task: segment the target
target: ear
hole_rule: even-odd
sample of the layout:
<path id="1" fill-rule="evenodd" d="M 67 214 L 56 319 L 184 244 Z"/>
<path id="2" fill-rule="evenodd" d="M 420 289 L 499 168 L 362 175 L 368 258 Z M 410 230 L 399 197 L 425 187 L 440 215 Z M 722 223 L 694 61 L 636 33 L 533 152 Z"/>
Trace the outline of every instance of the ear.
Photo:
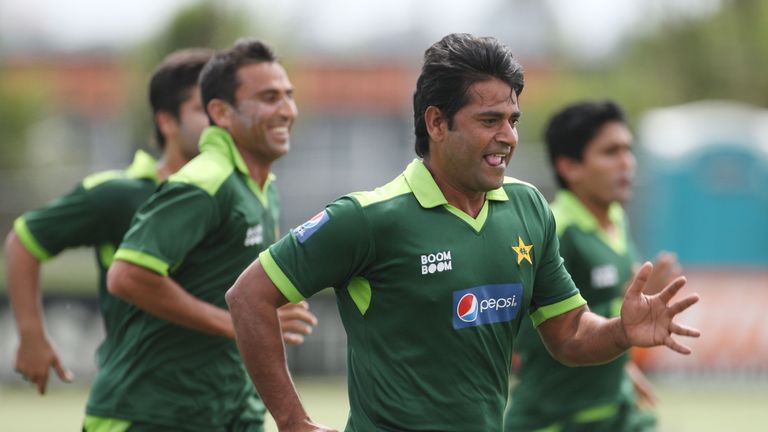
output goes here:
<path id="1" fill-rule="evenodd" d="M 434 106 L 429 106 L 425 112 L 424 118 L 427 130 L 431 140 L 436 142 L 440 142 L 444 139 L 448 129 L 448 122 L 441 110 Z"/>
<path id="2" fill-rule="evenodd" d="M 228 129 L 232 126 L 232 116 L 234 113 L 233 107 L 228 103 L 223 100 L 214 98 L 209 101 L 207 105 L 207 112 L 214 121 L 215 124 L 223 128 Z"/>
<path id="3" fill-rule="evenodd" d="M 179 130 L 179 122 L 172 113 L 165 111 L 158 111 L 155 115 L 155 122 L 160 132 L 166 139 L 166 140 L 171 139 L 177 135 Z"/>
<path id="4" fill-rule="evenodd" d="M 582 167 L 581 162 L 572 158 L 560 156 L 555 160 L 555 168 L 559 174 L 569 185 L 579 181 L 582 174 L 581 166 Z"/>

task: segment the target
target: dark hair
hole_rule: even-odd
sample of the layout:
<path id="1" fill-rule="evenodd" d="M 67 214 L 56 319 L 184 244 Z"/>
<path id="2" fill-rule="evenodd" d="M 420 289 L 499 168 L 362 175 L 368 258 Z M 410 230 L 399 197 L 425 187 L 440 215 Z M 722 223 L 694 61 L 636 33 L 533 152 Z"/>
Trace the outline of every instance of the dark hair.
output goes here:
<path id="1" fill-rule="evenodd" d="M 557 158 L 564 157 L 578 161 L 582 160 L 585 149 L 589 143 L 606 123 L 614 122 L 627 123 L 625 114 L 618 104 L 609 100 L 603 101 L 587 101 L 568 105 L 551 118 L 545 130 L 545 138 L 550 162 L 558 184 L 562 188 L 568 188 L 567 184 L 556 169 Z"/>
<path id="2" fill-rule="evenodd" d="M 448 126 L 452 129 L 453 119 L 456 112 L 469 102 L 467 95 L 468 88 L 475 83 L 493 78 L 497 78 L 506 83 L 519 95 L 524 87 L 524 80 L 522 67 L 515 59 L 508 47 L 492 37 L 477 37 L 464 33 L 454 33 L 446 36 L 434 44 L 425 51 L 423 68 L 417 82 L 416 89 L 413 97 L 415 136 L 415 153 L 422 158 L 429 153 L 429 137 L 424 118 L 426 109 L 430 106 L 438 107 L 448 120 Z"/>
<path id="3" fill-rule="evenodd" d="M 163 111 L 171 113 L 175 118 L 179 119 L 181 104 L 189 98 L 192 87 L 197 84 L 201 70 L 213 55 L 213 50 L 201 48 L 192 48 L 174 51 L 170 54 L 157 66 L 151 78 L 149 88 L 149 98 L 153 113 L 153 120 L 156 139 L 161 150 L 165 148 L 165 138 L 161 133 L 154 117 L 158 112 Z"/>
<path id="4" fill-rule="evenodd" d="M 211 124 L 216 124 L 208 112 L 208 103 L 213 99 L 221 99 L 235 106 L 235 93 L 240 84 L 237 71 L 244 66 L 264 62 L 276 62 L 277 58 L 272 48 L 263 42 L 253 39 L 239 39 L 232 48 L 218 53 L 207 63 L 200 76 L 200 82 L 202 94 L 203 104 Z"/>

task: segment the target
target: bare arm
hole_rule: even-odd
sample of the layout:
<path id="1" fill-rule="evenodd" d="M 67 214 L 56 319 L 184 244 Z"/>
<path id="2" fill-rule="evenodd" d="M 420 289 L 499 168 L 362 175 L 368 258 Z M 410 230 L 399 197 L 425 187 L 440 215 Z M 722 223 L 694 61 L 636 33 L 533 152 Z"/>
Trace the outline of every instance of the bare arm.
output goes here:
<path id="1" fill-rule="evenodd" d="M 10 301 L 19 334 L 19 346 L 16 353 L 15 370 L 27 380 L 36 385 L 39 393 L 45 395 L 49 372 L 52 367 L 62 381 L 71 382 L 74 375 L 62 365 L 57 352 L 46 331 L 39 283 L 40 277 L 40 263 L 23 245 L 12 230 L 6 240 L 6 249 L 7 283 Z"/>
<path id="2" fill-rule="evenodd" d="M 306 412 L 299 398 L 287 367 L 284 348 L 281 340 L 277 309 L 287 301 L 266 274 L 258 259 L 246 269 L 225 296 L 231 312 L 237 337 L 237 343 L 249 374 L 265 404 L 271 413 L 280 431 L 327 431 L 331 430 L 313 423 Z"/>
<path id="3" fill-rule="evenodd" d="M 637 405 L 641 408 L 651 409 L 655 407 L 657 399 L 653 387 L 651 383 L 636 363 L 630 361 L 626 364 L 625 369 L 634 387 L 637 394 Z"/>
<path id="4" fill-rule="evenodd" d="M 114 295 L 164 320 L 201 332 L 234 339 L 234 332 L 229 314 L 226 310 L 196 298 L 169 277 L 161 275 L 147 269 L 122 260 L 116 260 L 111 266 L 108 273 L 108 290 Z"/>
<path id="5" fill-rule="evenodd" d="M 645 263 L 638 272 L 626 292 L 620 317 L 608 319 L 590 312 L 586 306 L 581 307 L 548 320 L 541 324 L 538 329 L 545 344 L 555 358 L 567 365 L 587 365 L 605 363 L 615 358 L 632 346 L 646 347 L 664 345 L 682 354 L 690 354 L 690 348 L 680 344 L 671 336 L 674 334 L 693 337 L 700 336 L 697 330 L 680 325 L 672 321 L 675 316 L 697 302 L 699 298 L 696 294 L 690 295 L 679 301 L 669 304 L 674 295 L 685 285 L 686 281 L 683 277 L 677 278 L 659 293 L 654 295 L 643 295 L 643 290 L 653 270 L 651 263 Z"/>

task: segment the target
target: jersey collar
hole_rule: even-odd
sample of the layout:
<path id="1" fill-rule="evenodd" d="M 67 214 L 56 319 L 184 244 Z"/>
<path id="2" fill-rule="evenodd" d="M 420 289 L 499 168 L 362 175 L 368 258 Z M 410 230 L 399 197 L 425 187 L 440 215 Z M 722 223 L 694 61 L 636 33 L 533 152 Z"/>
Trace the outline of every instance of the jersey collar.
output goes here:
<path id="1" fill-rule="evenodd" d="M 215 152 L 224 156 L 233 163 L 236 169 L 249 178 L 250 176 L 248 169 L 239 151 L 236 146 L 232 137 L 227 130 L 217 126 L 210 126 L 204 130 L 201 136 L 199 146 L 201 152 Z M 265 183 L 263 190 L 266 191 L 270 183 L 274 181 L 275 175 L 270 172 Z"/>
<path id="2" fill-rule="evenodd" d="M 417 200 L 423 208 L 431 208 L 443 205 L 448 205 L 448 202 L 429 171 L 421 160 L 415 159 L 407 167 L 404 173 L 405 179 Z M 497 201 L 507 201 L 508 197 L 502 186 L 502 188 L 492 190 L 486 193 L 486 201 L 492 200 Z"/>
<path id="3" fill-rule="evenodd" d="M 128 177 L 135 178 L 149 179 L 154 181 L 155 183 L 159 183 L 159 178 L 156 169 L 157 161 L 148 153 L 142 150 L 137 150 L 135 154 L 132 162 L 126 169 L 126 174 Z"/>
<path id="4" fill-rule="evenodd" d="M 606 243 L 618 252 L 626 250 L 627 244 L 625 225 L 626 222 L 625 213 L 622 207 L 618 202 L 614 202 L 609 206 L 608 213 L 608 217 L 612 224 L 616 226 L 619 231 L 619 235 L 615 237 L 609 237 L 601 228 L 596 218 L 576 196 L 570 190 L 562 189 L 556 193 L 555 198 L 551 206 L 552 210 L 561 217 L 557 218 L 558 232 L 572 224 L 577 225 L 582 231 L 589 232 L 598 233 L 605 243 Z"/>

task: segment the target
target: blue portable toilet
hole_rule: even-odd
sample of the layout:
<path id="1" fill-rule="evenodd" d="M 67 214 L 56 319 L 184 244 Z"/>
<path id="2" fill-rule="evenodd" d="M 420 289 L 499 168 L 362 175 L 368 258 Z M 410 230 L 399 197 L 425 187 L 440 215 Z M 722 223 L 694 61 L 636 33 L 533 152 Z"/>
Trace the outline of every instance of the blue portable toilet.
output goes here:
<path id="1" fill-rule="evenodd" d="M 638 183 L 631 209 L 637 241 L 643 255 L 650 258 L 659 250 L 675 251 L 683 265 L 729 267 L 768 267 L 768 110 L 743 104 L 725 101 L 702 101 L 650 111 L 642 117 L 638 130 Z"/>

